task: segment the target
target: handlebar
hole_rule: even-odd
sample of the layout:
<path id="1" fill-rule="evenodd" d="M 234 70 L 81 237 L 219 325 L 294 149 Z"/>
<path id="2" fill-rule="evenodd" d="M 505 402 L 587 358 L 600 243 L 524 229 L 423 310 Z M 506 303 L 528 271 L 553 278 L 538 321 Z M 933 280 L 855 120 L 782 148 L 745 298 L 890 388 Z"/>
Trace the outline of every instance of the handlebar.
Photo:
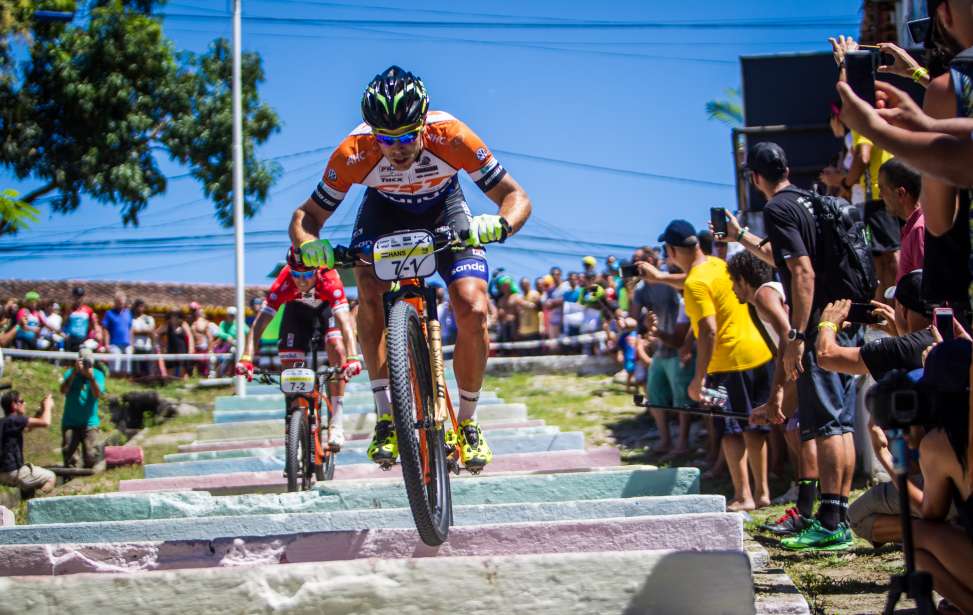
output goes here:
<path id="1" fill-rule="evenodd" d="M 334 269 L 345 269 L 352 268 L 361 264 L 372 265 L 371 253 L 359 247 L 350 247 L 338 245 L 333 247 L 334 261 Z M 462 246 L 469 238 L 469 229 L 463 229 L 458 232 L 447 226 L 432 231 L 435 253 L 449 248 Z"/>
<path id="2" fill-rule="evenodd" d="M 260 384 L 279 384 L 280 372 L 276 372 L 265 370 L 254 370 L 254 377 Z M 324 376 L 326 380 L 331 380 L 339 377 L 342 372 L 342 368 L 335 366 L 323 366 L 318 368 L 317 374 Z"/>

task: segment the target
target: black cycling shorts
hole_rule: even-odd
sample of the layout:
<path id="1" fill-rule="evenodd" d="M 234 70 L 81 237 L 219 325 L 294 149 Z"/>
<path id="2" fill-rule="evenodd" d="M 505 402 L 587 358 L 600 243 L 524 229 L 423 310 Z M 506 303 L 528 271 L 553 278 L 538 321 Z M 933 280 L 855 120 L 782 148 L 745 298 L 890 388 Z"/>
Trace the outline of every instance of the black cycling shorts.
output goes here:
<path id="1" fill-rule="evenodd" d="M 323 312 L 320 322 L 321 345 L 316 350 L 324 350 L 327 330 L 331 319 L 331 308 L 327 305 L 315 307 L 302 301 L 290 301 L 283 306 L 284 313 L 281 319 L 279 330 L 278 348 L 281 353 L 288 352 L 307 352 L 313 331 L 315 312 L 319 310 Z"/>
<path id="2" fill-rule="evenodd" d="M 358 212 L 352 236 L 351 247 L 370 251 L 375 240 L 380 236 L 401 231 L 421 229 L 432 231 L 447 225 L 458 233 L 469 228 L 471 215 L 460 186 L 454 177 L 454 187 L 447 193 L 442 207 L 434 206 L 423 212 L 413 213 L 386 199 L 378 190 L 367 188 Z M 489 273 L 485 249 L 468 247 L 457 251 L 444 250 L 436 255 L 438 273 L 447 285 L 458 279 L 472 277 L 488 281 Z"/>

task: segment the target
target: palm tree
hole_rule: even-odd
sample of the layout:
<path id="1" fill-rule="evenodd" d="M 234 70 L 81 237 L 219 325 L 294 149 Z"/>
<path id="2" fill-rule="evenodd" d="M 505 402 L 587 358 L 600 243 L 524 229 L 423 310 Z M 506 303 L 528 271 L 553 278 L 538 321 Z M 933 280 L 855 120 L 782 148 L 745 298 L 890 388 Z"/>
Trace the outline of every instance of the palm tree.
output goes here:
<path id="1" fill-rule="evenodd" d="M 727 100 L 713 100 L 706 103 L 705 108 L 709 119 L 714 119 L 734 127 L 743 126 L 743 111 L 739 101 L 740 97 L 740 93 L 739 89 L 733 88 L 728 88 L 725 92 Z"/>
<path id="2" fill-rule="evenodd" d="M 36 222 L 38 219 L 39 209 L 18 199 L 18 192 L 8 189 L 0 192 L 0 236 L 15 234 L 28 226 L 30 222 Z"/>

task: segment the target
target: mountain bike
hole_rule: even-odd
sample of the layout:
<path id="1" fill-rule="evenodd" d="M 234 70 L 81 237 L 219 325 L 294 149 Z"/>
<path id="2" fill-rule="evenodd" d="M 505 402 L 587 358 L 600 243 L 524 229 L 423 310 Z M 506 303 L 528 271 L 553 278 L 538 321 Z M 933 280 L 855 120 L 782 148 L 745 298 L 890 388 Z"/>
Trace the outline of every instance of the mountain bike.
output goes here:
<path id="1" fill-rule="evenodd" d="M 325 305 L 315 309 L 314 322 L 305 357 L 310 356 L 310 368 L 302 363 L 295 367 L 282 370 L 279 375 L 260 371 L 257 381 L 268 384 L 278 384 L 286 400 L 285 435 L 285 474 L 288 492 L 309 490 L 316 481 L 333 480 L 336 458 L 341 448 L 329 444 L 332 426 L 333 410 L 328 383 L 341 377 L 341 368 L 337 366 L 319 366 L 319 353 L 322 346 L 324 324 L 328 322 L 330 309 Z"/>
<path id="2" fill-rule="evenodd" d="M 374 241 L 370 255 L 358 249 L 335 246 L 336 267 L 347 268 L 362 265 L 372 266 L 378 279 L 393 283 L 392 288 L 383 295 L 387 333 L 387 357 L 392 408 L 404 481 L 417 530 L 423 542 L 431 546 L 440 545 L 447 539 L 449 528 L 453 521 L 449 471 L 457 474 L 463 469 L 478 475 L 482 467 L 462 468 L 458 436 L 459 424 L 446 386 L 440 322 L 437 317 L 436 290 L 425 285 L 425 278 L 436 274 L 436 253 L 461 247 L 465 238 L 448 227 L 442 227 L 432 232 L 425 230 L 406 230 L 382 236 Z M 384 465 L 386 469 L 394 464 L 393 460 Z"/>

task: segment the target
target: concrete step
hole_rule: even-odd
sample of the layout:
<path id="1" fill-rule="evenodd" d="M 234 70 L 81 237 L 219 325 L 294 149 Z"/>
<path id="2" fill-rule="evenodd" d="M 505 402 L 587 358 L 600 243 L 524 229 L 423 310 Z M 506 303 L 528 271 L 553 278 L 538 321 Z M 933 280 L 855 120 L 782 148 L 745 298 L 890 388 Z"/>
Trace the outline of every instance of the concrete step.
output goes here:
<path id="1" fill-rule="evenodd" d="M 280 471 L 266 471 L 166 478 L 121 480 L 118 489 L 123 492 L 142 491 L 171 491 L 200 490 L 217 494 L 280 493 L 286 491 L 286 480 Z M 620 466 L 620 453 L 616 447 L 600 447 L 581 451 L 560 451 L 507 455 L 495 459 L 488 467 L 484 476 L 501 475 L 512 472 L 526 472 L 541 473 L 575 471 L 585 471 Z M 385 479 L 400 476 L 401 468 L 397 465 L 385 472 L 374 463 L 336 466 L 335 480 Z M 453 479 L 464 479 L 478 478 L 463 472 Z"/>
<path id="2" fill-rule="evenodd" d="M 439 547 L 430 547 L 422 543 L 414 528 L 382 528 L 321 531 L 258 536 L 243 534 L 208 539 L 54 546 L 26 545 L 0 547 L 0 568 L 4 575 L 98 571 L 103 563 L 126 562 L 128 571 L 139 571 L 281 563 L 302 563 L 380 557 L 384 559 L 435 557 L 490 556 L 597 551 L 622 551 L 655 549 L 742 551 L 742 517 L 731 513 L 694 513 L 688 514 L 602 518 L 466 525 L 451 528 L 449 540 Z"/>
<path id="3" fill-rule="evenodd" d="M 283 419 L 286 411 L 282 407 L 278 409 L 264 410 L 228 410 L 214 411 L 213 416 L 214 423 L 222 423 L 263 420 Z M 477 409 L 477 417 L 481 420 L 524 420 L 528 417 L 526 405 L 519 403 L 498 403 L 482 406 Z M 361 415 L 361 412 L 346 411 L 348 416 Z"/>
<path id="4" fill-rule="evenodd" d="M 203 491 L 120 493 L 39 498 L 29 501 L 28 518 L 31 525 L 40 524 L 190 517 L 241 516 L 279 512 L 330 512 L 344 510 L 409 507 L 404 485 L 400 479 L 334 481 L 320 484 L 312 491 L 280 494 L 254 494 L 216 497 Z M 698 468 L 644 469 L 634 466 L 630 469 L 539 475 L 481 476 L 474 480 L 458 480 L 451 483 L 453 502 L 458 505 L 568 501 L 664 495 L 698 494 Z"/>
<path id="5" fill-rule="evenodd" d="M 285 448 L 281 446 L 270 446 L 212 451 L 183 453 L 172 453 L 164 456 L 165 463 L 237 458 L 256 456 L 273 456 L 282 457 L 285 453 Z M 517 446 L 523 448 L 523 444 L 518 443 L 514 438 L 524 438 L 556 435 L 559 431 L 557 427 L 544 426 L 535 428 L 528 428 L 484 430 L 484 435 L 490 444 L 495 454 L 507 454 L 515 452 L 523 452 L 510 447 Z M 371 440 L 365 439 L 347 440 L 342 448 L 342 452 L 367 450 Z"/>
<path id="6" fill-rule="evenodd" d="M 216 398 L 214 402 L 215 411 L 236 410 L 263 410 L 284 408 L 285 396 L 278 392 L 266 394 L 249 395 L 245 397 L 231 396 L 221 396 Z M 347 394 L 344 398 L 344 405 L 347 412 L 368 412 L 373 411 L 374 405 L 372 394 L 368 392 Z M 488 405 L 502 402 L 493 391 L 482 391 L 480 399 L 480 404 Z M 458 392 L 454 388 L 450 392 L 452 401 L 458 405 Z"/>
<path id="7" fill-rule="evenodd" d="M 241 422 L 199 425 L 196 429 L 197 439 L 202 440 L 237 438 L 253 438 L 284 437 L 284 423 L 282 419 L 272 419 L 270 420 L 246 421 Z M 366 434 L 369 439 L 374 428 L 376 418 L 374 413 L 364 414 L 348 415 L 344 417 L 344 425 L 346 436 L 350 434 Z M 506 419 L 493 419 L 480 416 L 479 421 L 483 428 L 491 427 L 498 423 L 507 424 L 514 422 L 523 422 L 524 418 Z"/>
<path id="8" fill-rule="evenodd" d="M 197 440 L 187 444 L 178 445 L 178 452 L 199 452 L 280 446 L 284 446 L 284 437 L 276 438 L 236 438 L 221 440 Z M 529 420 L 524 422 L 491 424 L 490 429 L 484 429 L 484 433 L 488 436 L 498 430 L 545 427 L 545 420 Z M 346 432 L 346 441 L 367 440 L 371 439 L 371 433 L 356 433 L 350 434 Z"/>
<path id="9" fill-rule="evenodd" d="M 272 454 L 222 459 L 209 459 L 157 464 L 148 464 L 144 466 L 144 478 L 154 478 L 216 474 L 250 471 L 283 470 L 285 466 L 285 459 L 283 453 L 279 455 Z M 497 454 L 507 454 L 537 452 L 559 450 L 576 450 L 580 451 L 584 449 L 584 432 L 557 432 L 559 433 L 528 436 L 516 436 L 496 439 L 490 443 Z M 343 449 L 336 457 L 336 465 L 344 465 L 370 463 L 365 447 Z"/>
<path id="10" fill-rule="evenodd" d="M 200 540 L 206 541 L 227 538 L 282 536 L 315 532 L 357 531 L 393 528 L 414 530 L 415 524 L 409 508 L 384 509 L 299 513 L 272 513 L 219 517 L 190 517 L 48 524 L 0 528 L 0 545 L 24 545 L 86 544 Z M 721 517 L 743 518 L 736 514 L 712 511 L 722 503 L 721 496 L 703 496 L 702 500 L 687 495 L 690 499 L 664 501 L 658 505 L 659 497 L 649 497 L 571 502 L 539 502 L 454 506 L 454 525 L 478 528 L 485 524 L 510 523 L 548 523 L 556 521 L 615 518 L 636 518 L 658 513 L 663 518 L 674 516 L 672 510 L 699 510 L 699 513 L 681 512 L 675 514 L 717 514 Z M 742 545 L 742 537 L 731 532 L 729 537 Z M 0 570 L 4 569 L 0 559 Z"/>
<path id="11" fill-rule="evenodd" d="M 15 613 L 137 613 L 147 615 L 176 613 L 285 612 L 290 614 L 367 613 L 374 615 L 401 615 L 408 612 L 446 613 L 457 610 L 457 590 L 472 603 L 466 610 L 477 613 L 536 613 L 541 614 L 638 613 L 698 615 L 753 615 L 755 605 L 747 556 L 738 552 L 625 551 L 606 553 L 567 553 L 517 556 L 434 558 L 413 560 L 371 559 L 328 563 L 252 566 L 139 574 L 78 575 L 58 578 L 0 579 L 4 606 Z"/>

